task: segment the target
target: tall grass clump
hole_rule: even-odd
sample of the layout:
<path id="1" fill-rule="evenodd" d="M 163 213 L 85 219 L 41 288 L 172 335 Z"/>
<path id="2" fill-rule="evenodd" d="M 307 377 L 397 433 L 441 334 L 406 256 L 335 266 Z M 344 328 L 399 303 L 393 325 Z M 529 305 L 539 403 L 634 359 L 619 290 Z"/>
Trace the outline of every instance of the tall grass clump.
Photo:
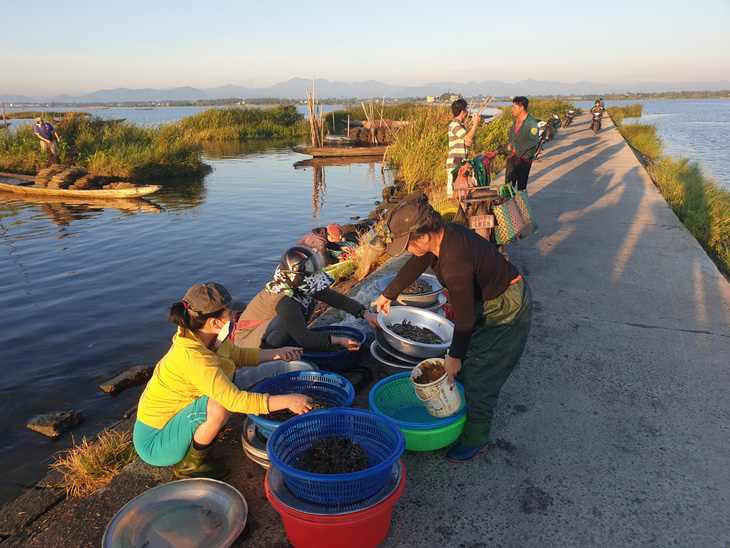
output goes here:
<path id="1" fill-rule="evenodd" d="M 35 136 L 32 125 L 24 125 L 16 129 L 0 130 L 0 171 L 28 174 L 35 174 L 39 170 L 45 167 L 48 162 L 48 153 L 40 149 L 38 138 Z"/>
<path id="2" fill-rule="evenodd" d="M 705 177 L 697 163 L 684 159 L 674 161 L 668 157 L 655 164 L 648 166 L 647 171 L 665 199 L 680 220 L 698 241 L 721 271 L 730 276 L 730 192 Z"/>
<path id="3" fill-rule="evenodd" d="M 443 182 L 445 178 L 445 163 L 448 146 L 448 138 L 445 130 L 452 116 L 449 109 L 439 106 L 425 106 L 413 111 L 408 120 L 408 124 L 397 132 L 387 152 L 387 161 L 389 165 L 397 169 L 397 177 L 405 182 L 405 190 L 410 193 L 417 189 L 425 190 L 436 182 Z"/>
<path id="4" fill-rule="evenodd" d="M 83 113 L 69 113 L 57 127 L 60 136 L 59 157 L 63 163 L 83 167 L 96 175 L 137 180 L 145 180 L 169 177 L 192 176 L 204 173 L 211 168 L 202 162 L 202 148 L 196 139 L 173 127 L 143 127 L 122 121 L 108 121 L 95 117 L 91 118 Z M 40 146 L 31 126 L 0 133 L 0 170 L 34 174 L 48 163 L 48 154 L 40 150 Z"/>
<path id="5" fill-rule="evenodd" d="M 107 484 L 112 478 L 136 457 L 136 453 L 130 432 L 121 433 L 111 430 L 101 433 L 97 440 L 90 442 L 83 438 L 82 443 L 71 448 L 64 457 L 59 457 L 51 466 L 61 472 L 64 477 L 64 482 L 67 498 L 83 497 Z"/>
<path id="6" fill-rule="evenodd" d="M 309 134 L 309 125 L 293 106 L 281 106 L 273 108 L 212 108 L 191 116 L 187 117 L 172 125 L 180 130 L 187 136 L 200 141 L 230 141 L 261 138 L 303 136 Z"/>
<path id="7" fill-rule="evenodd" d="M 637 118 L 642 116 L 643 112 L 643 104 L 639 103 L 630 105 L 622 106 L 612 106 L 607 108 L 606 111 L 609 115 L 616 126 L 620 126 L 624 118 Z"/>
<path id="8" fill-rule="evenodd" d="M 657 125 L 637 124 L 627 124 L 617 127 L 620 133 L 637 151 L 641 153 L 645 160 L 653 161 L 661 156 L 663 148 L 663 142 L 656 136 L 657 129 Z"/>

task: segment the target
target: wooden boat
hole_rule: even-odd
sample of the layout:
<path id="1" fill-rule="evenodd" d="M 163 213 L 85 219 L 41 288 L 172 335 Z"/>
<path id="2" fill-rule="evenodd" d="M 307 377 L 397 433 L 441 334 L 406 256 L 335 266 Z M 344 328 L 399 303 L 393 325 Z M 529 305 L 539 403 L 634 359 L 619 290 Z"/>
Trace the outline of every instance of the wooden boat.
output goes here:
<path id="1" fill-rule="evenodd" d="M 299 153 L 317 157 L 383 157 L 388 146 L 336 146 L 316 147 L 300 145 L 294 147 L 294 151 Z"/>
<path id="2" fill-rule="evenodd" d="M 0 172 L 0 192 L 7 192 L 28 197 L 64 197 L 80 199 L 100 199 L 137 198 L 157 192 L 163 187 L 159 185 L 144 185 L 133 188 L 119 189 L 103 189 L 85 190 L 38 188 L 33 186 L 34 176 L 5 173 Z"/>

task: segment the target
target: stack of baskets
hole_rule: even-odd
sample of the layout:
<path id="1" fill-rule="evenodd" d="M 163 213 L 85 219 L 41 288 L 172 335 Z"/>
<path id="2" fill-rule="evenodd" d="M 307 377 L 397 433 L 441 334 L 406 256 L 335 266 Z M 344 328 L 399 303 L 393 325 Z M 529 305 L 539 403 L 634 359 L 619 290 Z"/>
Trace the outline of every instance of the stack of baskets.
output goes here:
<path id="1" fill-rule="evenodd" d="M 466 420 L 466 402 L 463 386 L 457 382 L 457 387 L 461 391 L 462 403 L 458 410 L 448 417 L 438 418 L 431 415 L 424 404 L 418 397 L 411 382 L 409 371 L 387 377 L 376 384 L 371 390 L 369 396 L 369 404 L 373 412 L 390 419 L 399 427 L 405 436 L 406 449 L 413 451 L 431 451 L 443 448 L 457 440 L 463 431 Z"/>
<path id="2" fill-rule="evenodd" d="M 386 417 L 360 409 L 336 408 L 310 412 L 286 421 L 273 432 L 268 440 L 267 451 L 271 465 L 266 480 L 267 497 L 274 508 L 281 514 L 289 541 L 298 547 L 347 546 L 359 548 L 376 547 L 385 537 L 389 529 L 392 507 L 399 498 L 405 486 L 405 473 L 400 458 L 405 448 L 405 438 L 396 424 Z M 345 438 L 359 445 L 367 455 L 371 467 L 358 472 L 335 474 L 318 474 L 297 469 L 297 460 L 309 450 L 315 442 L 329 437 Z"/>

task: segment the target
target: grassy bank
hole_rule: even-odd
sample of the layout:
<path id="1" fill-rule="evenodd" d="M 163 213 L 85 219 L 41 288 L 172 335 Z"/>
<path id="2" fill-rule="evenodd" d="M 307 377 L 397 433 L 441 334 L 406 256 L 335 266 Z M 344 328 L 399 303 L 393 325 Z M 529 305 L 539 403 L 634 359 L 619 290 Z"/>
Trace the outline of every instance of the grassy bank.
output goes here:
<path id="1" fill-rule="evenodd" d="M 36 117 L 40 117 L 54 125 L 58 122 L 53 121 L 57 118 L 62 118 L 69 114 L 68 112 L 38 111 L 19 111 L 21 112 L 6 113 L 5 116 L 8 119 L 35 119 Z M 87 113 L 78 113 L 87 116 L 91 115 Z"/>
<path id="2" fill-rule="evenodd" d="M 143 180 L 180 176 L 193 176 L 210 170 L 202 161 L 202 149 L 197 141 L 175 126 L 142 127 L 126 122 L 112 122 L 80 113 L 68 115 L 55 126 L 61 138 L 59 157 L 61 162 L 80 166 L 97 175 Z M 0 133 L 0 171 L 5 171 L 34 174 L 48 163 L 48 154 L 41 150 L 31 124 Z"/>
<path id="3" fill-rule="evenodd" d="M 402 105 L 406 118 L 398 118 L 392 115 L 387 117 L 397 119 L 407 119 L 410 123 L 397 133 L 387 155 L 388 163 L 397 170 L 397 177 L 403 179 L 408 191 L 420 189 L 435 196 L 445 190 L 445 165 L 448 149 L 447 127 L 453 116 L 449 106 L 430 106 Z M 500 117 L 484 125 L 476 132 L 474 142 L 470 148 L 470 156 L 486 153 L 507 144 L 512 121 L 511 107 L 504 107 Z M 558 100 L 533 100 L 530 105 L 530 112 L 535 118 L 547 120 L 553 111 L 561 116 L 572 104 Z M 499 171 L 505 166 L 505 156 L 498 156 L 492 163 L 493 174 Z"/>
<path id="4" fill-rule="evenodd" d="M 636 118 L 641 117 L 643 110 L 643 104 L 637 103 L 638 104 L 627 105 L 622 107 L 618 106 L 612 106 L 607 108 L 606 111 L 612 119 L 616 126 L 620 126 L 624 118 Z"/>
<path id="5" fill-rule="evenodd" d="M 109 121 L 83 113 L 65 113 L 62 121 L 54 124 L 61 138 L 58 157 L 62 163 L 81 166 L 96 175 L 130 179 L 139 181 L 164 178 L 195 176 L 211 169 L 202 162 L 202 142 L 218 143 L 277 137 L 300 138 L 309 135 L 309 125 L 292 105 L 273 108 L 242 108 L 210 109 L 170 124 L 143 127 L 125 121 Z M 48 154 L 41 150 L 31 124 L 0 132 L 0 171 L 34 174 L 48 164 Z M 42 114 L 50 118 L 49 113 L 23 113 L 27 115 Z"/>
<path id="6" fill-rule="evenodd" d="M 722 188 L 716 183 L 705 176 L 698 164 L 685 159 L 675 160 L 668 157 L 647 167 L 647 171 L 662 195 L 680 220 L 704 248 L 708 255 L 723 273 L 730 276 L 730 192 Z"/>
<path id="7" fill-rule="evenodd" d="M 281 106 L 273 108 L 229 108 L 221 109 L 213 108 L 185 118 L 172 125 L 186 136 L 199 141 L 230 141 L 263 138 L 305 136 L 309 135 L 309 124 L 296 110 L 295 106 Z"/>
<path id="8" fill-rule="evenodd" d="M 663 144 L 656 134 L 656 125 L 634 124 L 621 125 L 617 123 L 619 132 L 643 158 L 649 175 L 670 207 L 684 225 L 703 247 L 713 261 L 723 273 L 730 276 L 730 192 L 723 188 L 704 174 L 698 164 L 687 159 L 674 160 L 670 157 L 660 158 L 663 148 Z M 621 120 L 625 117 L 637 117 L 636 111 L 618 112 Z M 616 121 L 612 112 L 611 117 Z"/>

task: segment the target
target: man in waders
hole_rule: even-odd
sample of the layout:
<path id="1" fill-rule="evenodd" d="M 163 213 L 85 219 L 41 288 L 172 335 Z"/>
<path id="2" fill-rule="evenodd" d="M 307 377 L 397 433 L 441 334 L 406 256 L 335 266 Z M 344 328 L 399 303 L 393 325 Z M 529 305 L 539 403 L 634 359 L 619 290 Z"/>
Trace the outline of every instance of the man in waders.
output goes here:
<path id="1" fill-rule="evenodd" d="M 489 241 L 463 226 L 447 222 L 431 207 L 425 194 L 418 192 L 405 196 L 391 212 L 385 236 L 388 254 L 395 257 L 409 251 L 412 255 L 392 281 L 372 304 L 380 312 L 388 313 L 392 302 L 430 266 L 441 285 L 448 289 L 455 316 L 453 337 L 444 362 L 444 367 L 451 383 L 456 379 L 463 383 L 467 407 L 467 420 L 459 441 L 447 451 L 446 458 L 456 463 L 468 461 L 487 449 L 494 411 L 501 390 L 523 353 L 531 325 L 532 311 L 531 290 L 515 266 L 506 260 Z"/>
<path id="2" fill-rule="evenodd" d="M 516 96 L 513 100 L 512 113 L 515 118 L 509 136 L 509 143 L 507 147 L 508 157 L 505 169 L 505 184 L 516 185 L 517 190 L 525 190 L 530 170 L 539 142 L 537 120 L 528 113 L 529 101 L 525 96 Z"/>
<path id="3" fill-rule="evenodd" d="M 468 147 L 472 144 L 474 136 L 479 125 L 479 119 L 474 119 L 472 126 L 468 131 L 464 123 L 469 116 L 467 104 L 464 99 L 458 99 L 452 103 L 451 108 L 454 116 L 448 126 L 448 145 L 449 149 L 446 163 L 447 181 L 446 194 L 450 197 L 453 193 L 453 180 L 452 171 L 468 158 Z"/>
<path id="4" fill-rule="evenodd" d="M 57 163 L 58 157 L 58 149 L 57 144 L 60 139 L 55 129 L 51 124 L 46 122 L 39 116 L 35 121 L 34 134 L 40 139 L 40 146 L 43 151 L 50 151 L 50 163 Z"/>

